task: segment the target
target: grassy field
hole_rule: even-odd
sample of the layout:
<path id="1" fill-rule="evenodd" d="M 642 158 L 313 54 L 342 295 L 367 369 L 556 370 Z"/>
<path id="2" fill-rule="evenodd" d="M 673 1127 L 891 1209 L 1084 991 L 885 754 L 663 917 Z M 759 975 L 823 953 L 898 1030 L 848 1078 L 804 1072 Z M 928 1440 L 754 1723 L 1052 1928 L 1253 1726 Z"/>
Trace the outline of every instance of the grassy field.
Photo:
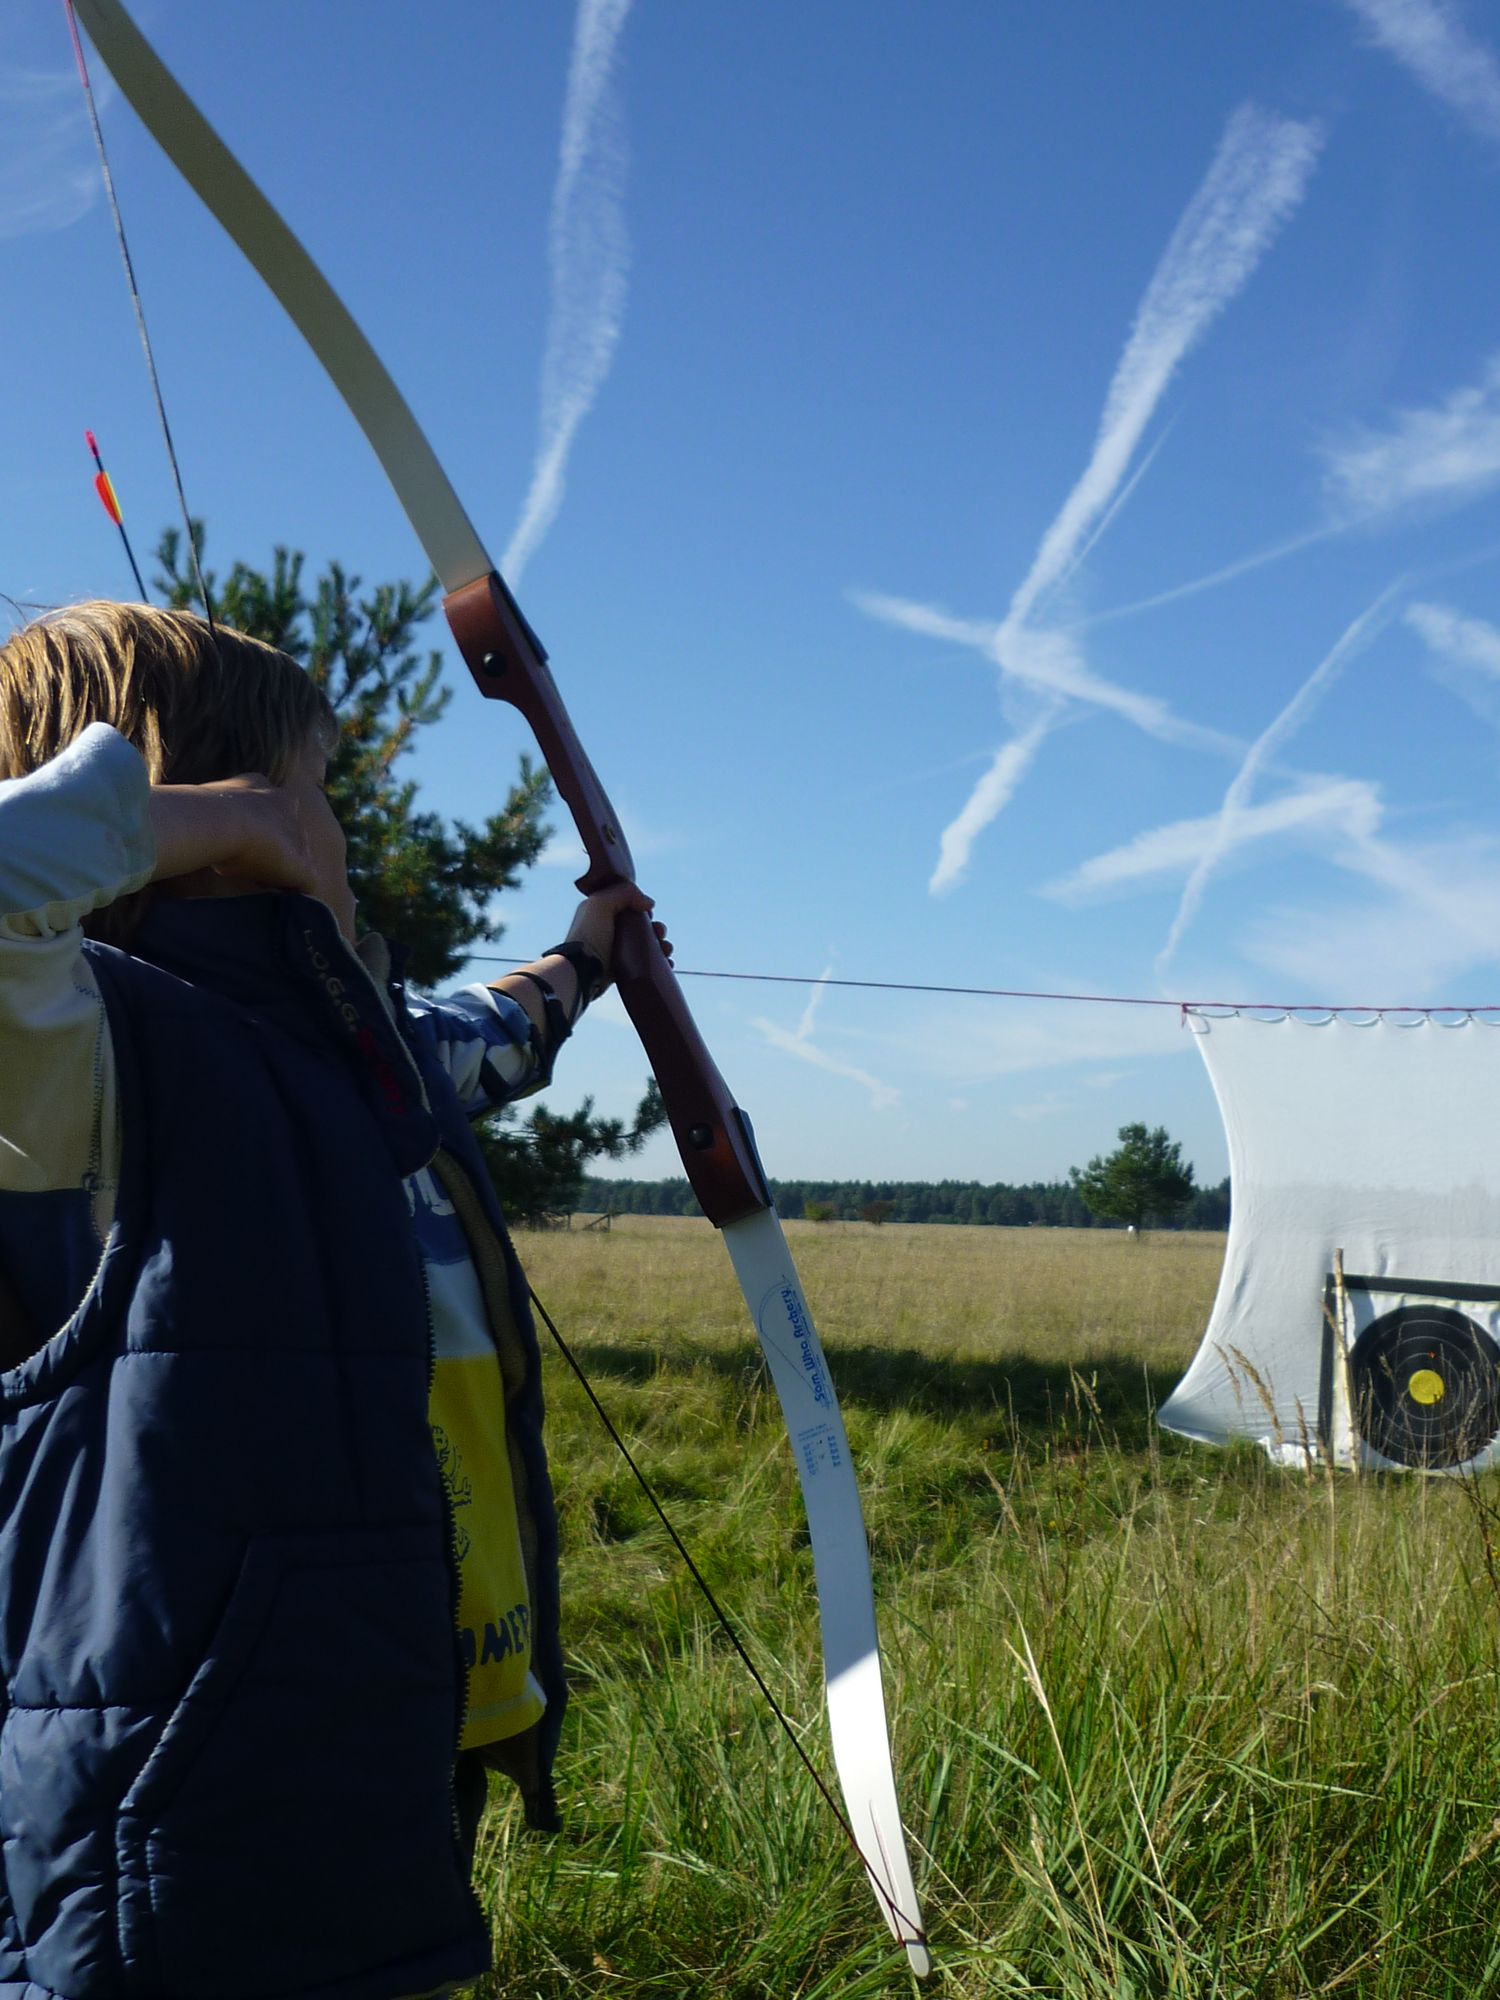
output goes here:
<path id="1" fill-rule="evenodd" d="M 1150 1415 L 1197 1344 L 1217 1280 L 1222 1238 L 830 1224 L 790 1226 L 860 1470 L 876 1580 L 901 1794 L 939 1973 L 925 1990 L 910 1981 L 841 1837 L 570 1377 L 548 1358 L 552 1451 L 564 1531 L 565 1632 L 575 1687 L 559 1769 L 568 1833 L 530 1838 L 498 1791 L 481 1839 L 481 1877 L 494 1914 L 498 1970 L 478 1996 L 717 1995 L 833 2000 L 901 1994 L 1058 1996 L 1058 2000 L 1281 2000 L 1327 1994 L 1418 2000 L 1500 1993 L 1500 1485 L 1403 1478 L 1306 1477 L 1164 1437 Z M 706 1224 L 629 1218 L 609 1232 L 524 1238 L 528 1271 L 821 1766 L 826 1760 L 810 1559 L 786 1440 L 723 1252 Z"/>

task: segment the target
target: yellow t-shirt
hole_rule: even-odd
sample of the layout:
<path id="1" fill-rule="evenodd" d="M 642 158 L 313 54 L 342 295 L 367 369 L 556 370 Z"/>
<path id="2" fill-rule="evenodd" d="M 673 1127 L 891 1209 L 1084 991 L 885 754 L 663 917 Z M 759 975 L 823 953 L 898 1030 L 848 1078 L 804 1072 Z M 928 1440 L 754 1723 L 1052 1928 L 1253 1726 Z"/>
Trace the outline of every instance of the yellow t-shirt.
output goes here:
<path id="1" fill-rule="evenodd" d="M 433 1440 L 454 1520 L 460 1583 L 458 1618 L 460 1643 L 468 1674 L 468 1701 L 460 1748 L 466 1750 L 519 1732 L 540 1717 L 546 1701 L 531 1672 L 530 1609 L 504 1432 L 504 1402 L 499 1362 L 491 1355 L 438 1360 L 429 1408 Z"/>
<path id="2" fill-rule="evenodd" d="M 436 1354 L 428 1417 L 454 1526 L 459 1575 L 458 1635 L 468 1673 L 467 1704 L 459 1748 L 467 1750 L 520 1733 L 543 1714 L 546 1698 L 531 1669 L 530 1603 L 507 1447 L 504 1390 L 499 1359 L 488 1331 L 478 1278 L 467 1256 L 441 1259 L 428 1255 L 426 1263 Z M 441 1192 L 424 1173 L 417 1177 L 416 1198 L 446 1208 Z"/>

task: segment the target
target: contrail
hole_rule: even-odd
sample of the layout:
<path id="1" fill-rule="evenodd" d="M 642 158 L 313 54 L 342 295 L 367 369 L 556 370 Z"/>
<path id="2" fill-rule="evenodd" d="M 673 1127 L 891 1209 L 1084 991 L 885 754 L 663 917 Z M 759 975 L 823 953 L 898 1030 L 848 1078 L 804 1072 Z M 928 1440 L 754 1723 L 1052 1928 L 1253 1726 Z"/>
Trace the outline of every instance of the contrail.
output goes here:
<path id="1" fill-rule="evenodd" d="M 1207 173 L 1181 218 L 1145 292 L 1106 397 L 1091 459 L 1045 535 L 994 639 L 993 655 L 1001 670 L 1036 680 L 1037 652 L 1058 646 L 1058 638 L 1029 629 L 1027 622 L 1042 596 L 1065 576 L 1126 478 L 1134 453 L 1177 368 L 1252 275 L 1260 259 L 1301 201 L 1323 138 L 1317 124 L 1291 121 L 1247 104 L 1232 114 Z M 944 832 L 933 888 L 947 887 L 961 875 L 976 836 L 1004 807 L 1020 774 L 997 762 Z M 1033 757 L 1050 722 L 1028 731 L 1026 763 Z"/>
<path id="2" fill-rule="evenodd" d="M 961 812 L 941 835 L 939 858 L 928 885 L 930 892 L 937 895 L 953 888 L 964 875 L 976 834 L 1002 811 L 1030 766 L 1042 742 L 1055 725 L 1064 703 L 1055 699 L 1047 704 L 1025 732 L 1001 746 Z"/>
<path id="3" fill-rule="evenodd" d="M 1491 679 L 1500 680 L 1500 630 L 1486 621 L 1464 617 L 1445 606 L 1422 602 L 1410 605 L 1405 615 L 1407 624 L 1417 631 L 1432 650 L 1453 660 L 1479 668 Z"/>
<path id="4" fill-rule="evenodd" d="M 1216 832 L 1217 815 L 1168 823 L 1142 832 L 1123 845 L 1089 859 L 1068 876 L 1044 886 L 1041 893 L 1058 901 L 1075 902 L 1097 893 L 1136 885 L 1165 874 L 1190 874 Z M 1381 822 L 1383 810 L 1378 788 L 1363 780 L 1334 778 L 1311 778 L 1271 801 L 1242 807 L 1236 823 L 1236 845 L 1285 834 L 1330 831 L 1373 836 Z"/>
<path id="5" fill-rule="evenodd" d="M 900 1101 L 900 1091 L 868 1072 L 831 1055 L 812 1040 L 816 1014 L 833 969 L 830 964 L 814 986 L 797 1029 L 792 1033 L 763 1017 L 754 1017 L 751 1023 L 771 1045 L 833 1075 L 855 1083 L 869 1092 L 873 1110 L 885 1110 Z"/>
<path id="6" fill-rule="evenodd" d="M 1365 429 L 1347 444 L 1326 450 L 1325 485 L 1354 519 L 1366 518 L 1416 503 L 1473 497 L 1491 487 L 1500 476 L 1500 354 L 1489 355 L 1478 382 L 1460 387 L 1434 406 L 1397 410 L 1384 430 Z"/>
<path id="7" fill-rule="evenodd" d="M 751 1023 L 772 1046 L 830 1074 L 858 1085 L 869 1092 L 872 1109 L 880 1112 L 900 1102 L 900 1092 L 883 1080 L 854 1065 L 843 1062 L 815 1044 L 789 1032 L 763 1017 L 753 1017 Z"/>
<path id="8" fill-rule="evenodd" d="M 1245 808 L 1256 780 L 1271 758 L 1296 731 L 1345 664 L 1375 636 L 1387 620 L 1390 601 L 1404 583 L 1404 578 L 1388 587 L 1375 602 L 1351 624 L 1305 682 L 1252 745 L 1225 794 L 1211 840 L 1189 876 L 1165 944 L 1157 960 L 1157 971 L 1164 970 L 1199 906 L 1214 869 L 1238 841 Z"/>
<path id="9" fill-rule="evenodd" d="M 567 461 L 577 431 L 608 373 L 618 340 L 626 297 L 629 248 L 623 201 L 626 158 L 623 111 L 614 75 L 617 43 L 632 0 L 579 0 L 565 101 L 559 164 L 550 217 L 551 306 L 541 378 L 538 450 L 525 503 L 500 567 L 514 585 L 554 520 L 565 493 Z"/>
<path id="10" fill-rule="evenodd" d="M 1279 561 L 1343 532 L 1342 525 L 1327 525 L 1299 534 L 1263 548 L 1205 575 L 1134 601 L 1087 616 L 1081 622 L 1080 629 L 1089 629 L 1137 615 L 1221 586 L 1267 565 Z"/>
<path id="11" fill-rule="evenodd" d="M 1492 141 L 1500 140 L 1500 65 L 1492 52 L 1468 32 L 1451 0 L 1345 0 L 1345 4 L 1365 22 L 1375 40 L 1410 72 L 1422 86 L 1466 121 L 1476 132 Z"/>
<path id="12" fill-rule="evenodd" d="M 1043 539 L 1031 569 L 1013 598 L 1006 623 L 1023 622 L 1042 592 L 1064 571 L 1090 526 L 1107 505 L 1127 471 L 1132 454 L 1178 366 L 1247 281 L 1274 237 L 1301 201 L 1322 140 L 1319 126 L 1281 118 L 1247 103 L 1232 114 L 1212 164 L 1177 227 L 1142 299 L 1133 329 L 1110 384 L 1091 460 Z"/>
<path id="13" fill-rule="evenodd" d="M 1028 631 L 1010 636 L 1004 669 L 1009 681 L 1112 711 L 1160 740 L 1239 758 L 1245 749 L 1242 740 L 1180 718 L 1160 698 L 1141 694 L 1107 681 L 1087 667 L 1070 631 Z M 1005 629 L 992 621 L 961 620 L 939 607 L 872 592 L 849 591 L 849 600 L 870 617 L 916 634 L 970 646 L 994 659 Z"/>
<path id="14" fill-rule="evenodd" d="M 1086 539 L 1073 553 L 1064 569 L 1054 581 L 1053 590 L 1061 590 L 1072 576 L 1084 563 L 1132 496 L 1152 465 L 1174 427 L 1175 419 L 1166 425 L 1131 473 L 1129 478 L 1117 491 L 1107 508 L 1094 524 Z"/>
<path id="15" fill-rule="evenodd" d="M 809 1041 L 813 1034 L 819 1004 L 827 990 L 827 982 L 832 976 L 834 968 L 831 963 L 824 970 L 810 992 L 802 1017 L 795 1032 L 795 1038 L 799 1041 Z"/>
<path id="16" fill-rule="evenodd" d="M 99 194 L 99 173 L 75 71 L 35 72 L 10 67 L 0 71 L 0 241 L 62 230 L 86 214 Z M 117 93 L 107 71 L 99 80 L 94 96 L 101 113 Z"/>

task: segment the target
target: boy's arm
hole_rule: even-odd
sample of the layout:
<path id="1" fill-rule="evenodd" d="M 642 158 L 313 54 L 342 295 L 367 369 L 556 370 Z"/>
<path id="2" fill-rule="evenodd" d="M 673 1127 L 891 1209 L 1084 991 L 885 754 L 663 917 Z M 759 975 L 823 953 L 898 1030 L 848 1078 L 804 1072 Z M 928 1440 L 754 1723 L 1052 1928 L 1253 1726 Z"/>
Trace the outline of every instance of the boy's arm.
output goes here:
<path id="1" fill-rule="evenodd" d="M 568 959 L 550 956 L 496 983 L 470 985 L 438 1001 L 413 999 L 409 1006 L 416 1027 L 444 1068 L 466 1114 L 471 1119 L 539 1091 L 550 1082 L 557 1055 L 580 1011 L 577 977 Z M 546 993 L 527 974 L 545 980 L 554 997 L 549 1005 Z"/>
<path id="2" fill-rule="evenodd" d="M 117 730 L 96 722 L 46 765 L 22 778 L 0 781 L 0 1193 L 93 1189 L 96 1226 L 103 1232 L 110 1218 L 119 1154 L 113 1062 L 102 1000 L 83 948 L 82 919 L 153 881 L 198 876 L 203 890 L 219 880 L 301 890 L 337 899 L 326 799 L 307 784 L 275 786 L 257 773 L 199 786 L 151 787 L 143 757 Z"/>
<path id="3" fill-rule="evenodd" d="M 651 902 L 632 884 L 621 884 L 587 897 L 578 909 L 563 946 L 491 984 L 468 986 L 439 1003 L 415 1002 L 412 1010 L 445 1068 L 470 1118 L 542 1089 L 550 1080 L 556 1056 L 583 1011 L 609 985 L 615 918 L 624 908 L 650 910 Z M 672 949 L 661 924 L 652 926 L 668 958 Z"/>
<path id="4" fill-rule="evenodd" d="M 146 768 L 137 751 L 114 730 L 96 723 L 40 771 L 0 783 L 0 1191 L 35 1192 L 113 1183 L 118 1155 L 112 1074 L 102 1001 L 83 953 L 82 919 L 150 880 L 155 856 Z"/>

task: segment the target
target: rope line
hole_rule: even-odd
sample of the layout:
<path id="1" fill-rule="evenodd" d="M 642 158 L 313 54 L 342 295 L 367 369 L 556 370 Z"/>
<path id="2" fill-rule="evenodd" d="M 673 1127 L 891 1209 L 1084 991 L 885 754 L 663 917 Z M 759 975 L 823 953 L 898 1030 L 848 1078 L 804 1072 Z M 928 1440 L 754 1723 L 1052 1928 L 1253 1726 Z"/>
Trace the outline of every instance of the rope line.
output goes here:
<path id="1" fill-rule="evenodd" d="M 1250 1014 L 1255 1013 L 1345 1015 L 1406 1015 L 1422 1017 L 1500 1015 L 1500 1003 L 1423 1005 L 1201 1000 L 1090 993 L 1004 989 L 990 987 L 718 970 L 676 967 L 677 977 L 888 992 L 910 992 L 957 996 L 1175 1009 L 1185 1016 L 1190 1013 Z M 532 960 L 481 953 L 471 954 L 469 962 L 521 967 Z"/>

